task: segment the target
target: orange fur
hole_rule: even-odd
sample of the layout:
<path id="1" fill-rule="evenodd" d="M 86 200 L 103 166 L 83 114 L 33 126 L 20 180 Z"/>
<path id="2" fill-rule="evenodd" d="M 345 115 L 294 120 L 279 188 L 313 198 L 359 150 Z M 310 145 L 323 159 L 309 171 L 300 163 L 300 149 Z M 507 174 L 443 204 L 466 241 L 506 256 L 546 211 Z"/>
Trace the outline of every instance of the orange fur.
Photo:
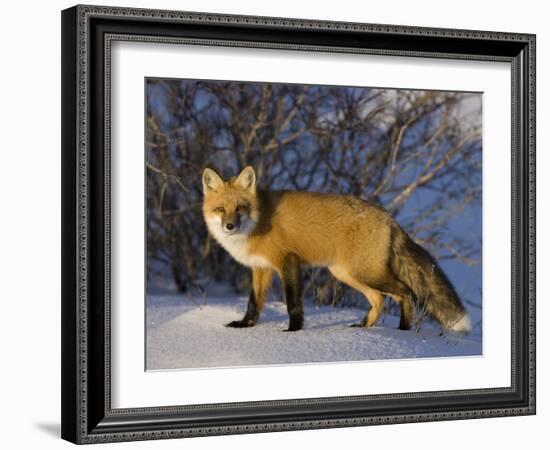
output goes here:
<path id="1" fill-rule="evenodd" d="M 203 212 L 205 220 L 212 235 L 236 260 L 256 270 L 271 270 L 284 277 L 285 263 L 290 255 L 297 257 L 299 264 L 327 267 L 334 277 L 363 293 L 369 300 L 372 306 L 370 313 L 363 322 L 363 326 L 371 326 L 375 324 L 383 307 L 383 296 L 388 295 L 401 303 L 403 312 L 400 327 L 409 328 L 412 308 L 413 290 L 397 273 L 395 250 L 392 239 L 406 239 L 400 245 L 405 248 L 409 238 L 385 210 L 375 205 L 351 196 L 289 191 L 263 191 L 256 188 L 256 178 L 253 168 L 247 167 L 238 176 L 225 181 L 211 169 L 205 169 L 203 176 L 204 201 Z M 427 258 L 420 253 L 420 263 L 425 264 Z M 463 309 L 457 308 L 458 313 L 463 313 Z"/>

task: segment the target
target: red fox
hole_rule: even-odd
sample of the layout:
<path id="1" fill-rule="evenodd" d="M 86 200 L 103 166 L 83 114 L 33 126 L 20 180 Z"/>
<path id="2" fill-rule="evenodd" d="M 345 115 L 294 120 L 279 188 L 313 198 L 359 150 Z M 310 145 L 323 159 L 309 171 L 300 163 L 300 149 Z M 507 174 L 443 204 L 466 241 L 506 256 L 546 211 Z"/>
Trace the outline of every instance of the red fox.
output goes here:
<path id="1" fill-rule="evenodd" d="M 301 265 L 323 266 L 327 268 L 335 278 L 361 292 L 369 301 L 371 308 L 358 326 L 370 327 L 375 325 L 383 309 L 385 295 L 400 303 L 400 329 L 410 329 L 414 304 L 423 309 L 446 329 L 466 333 L 471 330 L 469 318 L 453 286 L 430 254 L 407 235 L 385 209 L 352 196 L 293 191 L 265 191 L 257 188 L 255 169 L 248 166 L 237 176 L 225 181 L 214 170 L 207 168 L 203 171 L 202 180 L 204 196 L 203 213 L 209 232 L 238 262 L 252 269 L 252 287 L 246 312 L 242 319 L 227 323 L 228 327 L 250 327 L 255 325 L 265 302 L 274 272 L 282 279 L 289 318 L 288 332 L 303 329 L 302 284 Z"/>

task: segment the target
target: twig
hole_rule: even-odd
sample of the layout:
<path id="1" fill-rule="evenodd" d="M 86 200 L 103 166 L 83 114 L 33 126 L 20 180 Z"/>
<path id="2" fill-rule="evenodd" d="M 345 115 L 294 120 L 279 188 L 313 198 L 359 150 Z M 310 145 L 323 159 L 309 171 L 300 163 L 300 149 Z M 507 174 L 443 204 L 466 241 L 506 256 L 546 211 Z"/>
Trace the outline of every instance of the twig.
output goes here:
<path id="1" fill-rule="evenodd" d="M 161 175 L 165 178 L 169 178 L 175 181 L 180 187 L 180 188 L 186 192 L 189 192 L 189 188 L 186 187 L 179 179 L 176 175 L 170 174 L 157 167 L 153 166 L 153 165 L 146 161 L 146 167 L 153 171 L 154 172 Z"/>

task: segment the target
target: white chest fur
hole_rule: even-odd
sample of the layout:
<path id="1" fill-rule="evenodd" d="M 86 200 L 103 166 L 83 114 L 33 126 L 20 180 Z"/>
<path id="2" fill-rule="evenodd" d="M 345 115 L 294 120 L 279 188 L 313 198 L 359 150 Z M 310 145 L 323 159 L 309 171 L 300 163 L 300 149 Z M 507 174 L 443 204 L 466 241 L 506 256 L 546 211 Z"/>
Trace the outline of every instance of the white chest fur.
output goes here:
<path id="1" fill-rule="evenodd" d="M 244 265 L 249 267 L 268 268 L 272 266 L 270 262 L 264 257 L 260 255 L 250 253 L 248 249 L 248 238 L 247 234 L 242 234 L 238 233 L 231 235 L 224 233 L 222 229 L 219 220 L 207 220 L 207 225 L 210 232 L 213 236 L 235 260 Z"/>

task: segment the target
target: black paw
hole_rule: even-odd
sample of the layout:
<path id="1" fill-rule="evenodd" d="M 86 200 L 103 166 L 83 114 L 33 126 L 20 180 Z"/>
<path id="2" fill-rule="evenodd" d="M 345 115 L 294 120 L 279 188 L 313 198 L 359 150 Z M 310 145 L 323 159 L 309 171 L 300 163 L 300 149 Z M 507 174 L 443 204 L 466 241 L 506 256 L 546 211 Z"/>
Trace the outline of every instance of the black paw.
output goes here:
<path id="1" fill-rule="evenodd" d="M 363 324 L 359 323 L 356 323 L 349 325 L 349 327 L 354 328 L 363 328 L 364 326 Z"/>
<path id="2" fill-rule="evenodd" d="M 245 328 L 250 327 L 254 325 L 255 324 L 250 321 L 246 320 L 240 320 L 236 321 L 233 321 L 229 323 L 226 324 L 226 327 L 237 328 Z"/>
<path id="3" fill-rule="evenodd" d="M 299 320 L 295 321 L 291 321 L 287 330 L 283 330 L 289 332 L 297 331 L 303 329 L 303 322 L 302 320 Z"/>

